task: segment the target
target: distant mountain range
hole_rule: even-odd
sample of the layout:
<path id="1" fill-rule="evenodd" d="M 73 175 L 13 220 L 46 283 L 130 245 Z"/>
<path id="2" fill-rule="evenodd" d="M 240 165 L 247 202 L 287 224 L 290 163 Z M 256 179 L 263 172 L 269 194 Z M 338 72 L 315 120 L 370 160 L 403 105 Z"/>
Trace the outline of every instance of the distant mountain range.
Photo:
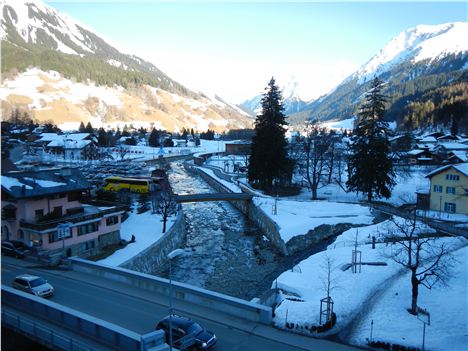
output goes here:
<path id="1" fill-rule="evenodd" d="M 124 53 L 108 43 L 85 25 L 37 0 L 1 0 L 2 15 L 1 20 L 2 69 L 3 82 L 0 92 L 3 116 L 8 116 L 14 108 L 27 111 L 39 120 L 51 120 L 57 123 L 75 123 L 91 121 L 94 126 L 128 124 L 156 126 L 170 130 L 193 128 L 203 131 L 208 128 L 220 131 L 228 129 L 251 127 L 252 120 L 248 113 L 218 97 L 210 97 L 192 91 L 173 80 L 152 64 L 136 56 Z M 85 91 L 91 92 L 86 96 Z"/>
<path id="2" fill-rule="evenodd" d="M 289 115 L 289 124 L 298 124 L 310 118 L 317 118 L 323 120 L 345 120 L 354 116 L 365 93 L 369 88 L 369 81 L 377 76 L 387 84 L 384 92 L 389 98 L 389 104 L 386 118 L 401 124 L 414 112 L 413 104 L 429 103 L 428 100 L 420 100 L 430 95 L 439 95 L 456 94 L 451 98 L 458 99 L 459 106 L 466 101 L 466 84 L 468 80 L 468 39 L 468 23 L 457 22 L 438 25 L 421 25 L 401 33 L 393 39 L 378 53 L 347 78 L 328 94 L 307 104 L 301 112 Z M 434 114 L 429 107 L 424 119 L 421 124 L 434 123 Z M 458 118 L 463 119 L 468 116 L 466 107 L 465 112 L 457 113 Z M 453 109 L 460 111 L 460 106 Z"/>
<path id="3" fill-rule="evenodd" d="M 288 115 L 302 111 L 307 105 L 307 102 L 300 97 L 298 92 L 298 88 L 300 84 L 298 80 L 293 77 L 286 85 L 281 87 L 282 94 L 283 98 L 283 103 L 285 108 L 284 113 Z M 261 103 L 262 95 L 260 94 L 253 98 L 245 101 L 238 106 L 246 111 L 247 111 L 251 114 L 256 115 L 261 112 Z"/>

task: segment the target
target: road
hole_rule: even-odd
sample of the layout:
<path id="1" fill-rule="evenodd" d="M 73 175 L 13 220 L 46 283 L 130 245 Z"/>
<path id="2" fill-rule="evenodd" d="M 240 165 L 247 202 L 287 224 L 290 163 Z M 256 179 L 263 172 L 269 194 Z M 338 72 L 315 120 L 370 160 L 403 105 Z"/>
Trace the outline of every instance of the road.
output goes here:
<path id="1" fill-rule="evenodd" d="M 45 278 L 56 288 L 56 292 L 51 301 L 80 311 L 128 329 L 137 333 L 142 334 L 152 331 L 157 321 L 167 315 L 168 309 L 166 296 L 158 296 L 147 291 L 109 280 L 105 280 L 73 271 L 54 270 L 38 267 L 34 263 L 2 256 L 2 284 L 10 285 L 16 275 L 24 273 L 36 274 Z M 273 351 L 304 350 L 350 350 L 354 348 L 324 340 L 313 339 L 280 331 L 271 327 L 256 325 L 250 330 L 243 330 L 229 326 L 214 320 L 210 313 L 200 314 L 196 307 L 189 305 L 184 305 L 176 300 L 175 305 L 176 313 L 191 317 L 216 334 L 219 340 L 215 350 L 219 351 L 228 350 L 269 350 Z M 176 310 L 183 308 L 183 312 Z"/>

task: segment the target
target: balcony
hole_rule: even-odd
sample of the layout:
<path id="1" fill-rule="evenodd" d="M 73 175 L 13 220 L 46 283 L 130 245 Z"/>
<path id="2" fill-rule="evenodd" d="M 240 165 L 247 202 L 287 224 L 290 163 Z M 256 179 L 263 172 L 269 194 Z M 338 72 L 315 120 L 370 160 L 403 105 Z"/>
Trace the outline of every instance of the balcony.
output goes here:
<path id="1" fill-rule="evenodd" d="M 44 221 L 45 220 L 30 222 L 24 220 L 20 220 L 20 227 L 23 229 L 30 229 L 39 232 L 51 229 L 55 229 L 60 223 L 77 223 L 100 219 L 104 216 L 107 215 L 124 211 L 128 211 L 128 206 L 124 205 L 118 205 L 105 203 L 82 204 L 83 211 L 78 213 L 69 213 L 60 217 Z M 99 204 L 99 207 L 95 205 Z"/>

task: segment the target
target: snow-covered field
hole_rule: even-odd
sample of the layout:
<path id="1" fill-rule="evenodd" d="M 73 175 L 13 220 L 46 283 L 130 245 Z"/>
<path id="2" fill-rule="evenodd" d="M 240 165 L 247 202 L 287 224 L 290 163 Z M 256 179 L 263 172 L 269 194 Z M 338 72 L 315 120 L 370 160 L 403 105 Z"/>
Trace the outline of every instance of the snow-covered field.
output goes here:
<path id="1" fill-rule="evenodd" d="M 392 191 L 391 197 L 388 199 L 382 198 L 378 201 L 383 201 L 398 206 L 407 203 L 416 203 L 416 191 L 429 190 L 430 186 L 430 180 L 424 177 L 435 167 L 413 167 L 408 175 L 398 171 L 397 172 L 396 183 Z M 347 192 L 335 182 L 318 189 L 318 197 L 327 199 L 333 201 L 343 201 L 350 202 L 365 201 L 368 199 L 365 195 L 354 192 Z M 342 173 L 342 184 L 344 188 L 347 180 L 346 171 Z M 304 191 L 301 196 L 302 197 L 310 198 L 311 194 L 310 191 Z"/>
<path id="2" fill-rule="evenodd" d="M 134 208 L 127 219 L 121 226 L 121 238 L 125 240 L 130 241 L 133 234 L 137 240 L 133 243 L 130 243 L 124 248 L 117 251 L 108 257 L 97 262 L 99 263 L 115 267 L 116 267 L 135 256 L 150 246 L 163 236 L 161 216 L 157 214 L 153 214 L 151 210 L 140 214 L 136 214 L 136 208 Z M 168 218 L 166 230 L 167 232 L 172 225 L 172 224 L 175 217 Z"/>
<path id="3" fill-rule="evenodd" d="M 359 312 L 364 312 L 362 319 L 358 318 L 354 323 L 350 339 L 354 344 L 364 345 L 370 334 L 370 322 L 374 321 L 374 339 L 384 341 L 419 347 L 421 342 L 422 323 L 415 317 L 409 314 L 406 309 L 410 306 L 411 286 L 409 276 L 402 270 L 402 266 L 389 259 L 388 255 L 395 245 L 379 243 L 374 250 L 370 244 L 372 235 L 378 238 L 395 226 L 390 220 L 374 225 L 350 229 L 338 237 L 335 243 L 329 246 L 327 250 L 314 255 L 299 263 L 292 271 L 288 271 L 279 276 L 276 283 L 278 287 L 295 295 L 304 301 L 295 301 L 284 299 L 275 312 L 275 324 L 284 328 L 287 322 L 302 325 L 319 325 L 320 299 L 326 297 L 324 286 L 326 279 L 326 258 L 330 259 L 332 270 L 332 288 L 331 296 L 334 302 L 334 310 L 337 315 L 337 322 L 332 332 L 342 330 Z M 466 350 L 467 342 L 467 264 L 468 248 L 464 247 L 455 251 L 454 255 L 457 260 L 448 287 L 440 287 L 428 290 L 421 286 L 418 305 L 428 309 L 431 314 L 431 325 L 427 330 L 426 347 L 431 350 L 447 350 L 447 340 L 451 340 L 451 350 Z M 361 273 L 353 273 L 349 266 L 357 233 L 358 248 L 362 253 L 362 262 L 381 262 L 387 265 L 362 265 Z M 468 240 L 461 238 L 440 238 L 455 249 L 468 245 Z M 432 231 L 424 227 L 423 231 Z"/>
<path id="4" fill-rule="evenodd" d="M 260 198 L 254 197 L 254 203 L 259 207 L 277 223 L 280 228 L 280 233 L 284 242 L 289 241 L 293 236 L 306 234 L 310 230 L 320 225 L 325 224 L 349 223 L 354 224 L 368 224 L 372 223 L 373 218 L 368 207 L 355 204 L 321 201 L 299 201 L 270 198 Z M 277 200 L 277 209 L 276 214 L 272 214 L 274 205 Z"/>

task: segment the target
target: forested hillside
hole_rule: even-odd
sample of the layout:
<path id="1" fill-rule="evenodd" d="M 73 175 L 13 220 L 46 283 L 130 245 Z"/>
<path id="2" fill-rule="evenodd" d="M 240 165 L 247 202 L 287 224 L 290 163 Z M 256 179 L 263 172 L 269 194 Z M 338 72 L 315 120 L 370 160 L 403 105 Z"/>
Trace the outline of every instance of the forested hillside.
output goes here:
<path id="1" fill-rule="evenodd" d="M 160 79 L 158 75 L 131 68 L 126 69 L 114 66 L 100 59 L 93 55 L 86 55 L 82 57 L 77 55 L 67 54 L 57 51 L 53 51 L 35 44 L 24 44 L 24 46 L 20 46 L 7 41 L 1 41 L 1 70 L 4 78 L 12 78 L 18 72 L 23 72 L 29 67 L 37 67 L 45 71 L 53 70 L 59 72 L 67 78 L 75 80 L 79 82 L 85 82 L 89 79 L 99 85 L 103 85 L 112 86 L 117 85 L 126 88 L 133 85 L 137 85 L 146 84 L 154 87 L 158 87 L 167 91 L 178 92 L 186 96 L 192 96 L 192 92 L 181 85 L 171 80 Z"/>

